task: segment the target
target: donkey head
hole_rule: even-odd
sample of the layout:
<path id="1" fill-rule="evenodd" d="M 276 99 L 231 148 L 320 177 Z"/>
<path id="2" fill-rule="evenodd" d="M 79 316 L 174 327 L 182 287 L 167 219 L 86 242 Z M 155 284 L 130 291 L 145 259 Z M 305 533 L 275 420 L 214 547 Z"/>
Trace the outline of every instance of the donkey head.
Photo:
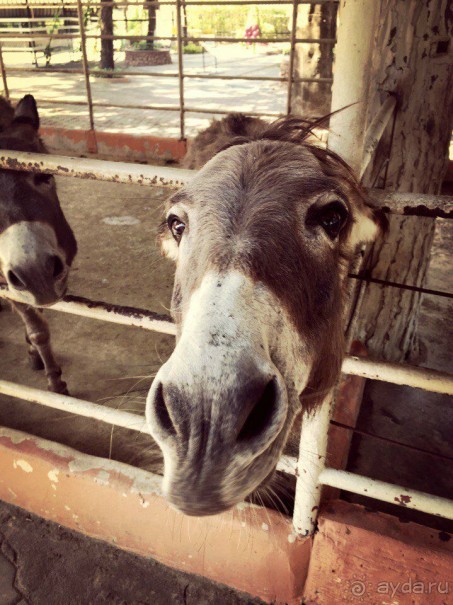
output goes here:
<path id="1" fill-rule="evenodd" d="M 177 345 L 170 359 L 160 368 L 147 398 L 147 418 L 150 432 L 162 449 L 165 461 L 164 492 L 171 504 L 189 515 L 217 514 L 244 499 L 272 475 L 296 416 L 332 387 L 339 375 L 343 353 L 343 286 L 349 260 L 358 244 L 372 240 L 379 230 L 377 217 L 366 203 L 365 195 L 346 164 L 334 153 L 306 144 L 300 122 L 292 118 L 275 122 L 254 141 L 239 140 L 209 161 L 188 185 L 170 198 L 160 236 L 163 251 L 177 262 L 172 307 L 177 329 Z"/>
<path id="2" fill-rule="evenodd" d="M 77 250 L 76 239 L 63 214 L 57 195 L 54 177 L 44 174 L 34 174 L 10 170 L 0 170 L 0 270 L 7 282 L 10 290 L 18 301 L 34 305 L 46 305 L 54 303 L 66 293 L 68 272 Z M 26 95 L 14 109 L 0 96 L 0 149 L 9 150 L 46 153 L 45 148 L 38 135 L 39 118 L 34 96 Z"/>

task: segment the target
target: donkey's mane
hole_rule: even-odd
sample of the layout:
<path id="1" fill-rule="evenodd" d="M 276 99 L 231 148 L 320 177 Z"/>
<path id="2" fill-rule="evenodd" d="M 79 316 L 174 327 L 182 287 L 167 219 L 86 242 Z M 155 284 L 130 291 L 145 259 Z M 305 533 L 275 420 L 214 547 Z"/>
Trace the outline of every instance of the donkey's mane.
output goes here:
<path id="1" fill-rule="evenodd" d="M 332 113 L 315 120 L 311 120 L 297 116 L 286 116 L 278 119 L 271 123 L 260 121 L 263 125 L 261 129 L 255 128 L 253 132 L 249 132 L 235 136 L 222 147 L 219 152 L 236 145 L 244 144 L 255 141 L 265 140 L 285 142 L 308 148 L 325 167 L 330 167 L 331 176 L 340 176 L 347 179 L 350 185 L 354 187 L 366 201 L 367 196 L 357 180 L 354 173 L 350 167 L 339 155 L 333 151 L 308 140 L 313 137 L 318 138 L 314 129 L 327 124 Z M 243 119 L 248 117 L 241 114 L 231 114 L 230 119 L 226 124 L 229 128 L 230 135 L 240 132 L 240 128 L 243 123 Z"/>

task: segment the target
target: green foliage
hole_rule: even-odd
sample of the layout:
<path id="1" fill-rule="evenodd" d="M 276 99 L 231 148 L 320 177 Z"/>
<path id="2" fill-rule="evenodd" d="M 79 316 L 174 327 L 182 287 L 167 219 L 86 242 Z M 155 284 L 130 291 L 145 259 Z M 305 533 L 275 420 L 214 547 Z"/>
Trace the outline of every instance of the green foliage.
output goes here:
<path id="1" fill-rule="evenodd" d="M 205 50 L 201 45 L 191 41 L 188 44 L 183 47 L 183 53 L 186 54 L 201 54 L 206 51 Z"/>
<path id="2" fill-rule="evenodd" d="M 263 35 L 270 36 L 280 35 L 290 33 L 288 28 L 291 6 L 275 7 L 271 5 L 261 7 L 255 6 L 250 7 L 246 6 L 218 6 L 188 7 L 188 20 L 189 30 L 197 35 L 234 36 L 242 37 L 247 26 L 258 24 Z"/>
<path id="3" fill-rule="evenodd" d="M 141 40 L 137 41 L 132 41 L 129 45 L 138 50 L 168 50 L 168 45 L 166 45 L 161 42 L 154 42 L 151 40 Z"/>
<path id="4" fill-rule="evenodd" d="M 132 47 L 138 50 L 153 50 L 155 47 L 152 40 L 142 40 L 138 41 L 132 41 L 131 43 Z"/>

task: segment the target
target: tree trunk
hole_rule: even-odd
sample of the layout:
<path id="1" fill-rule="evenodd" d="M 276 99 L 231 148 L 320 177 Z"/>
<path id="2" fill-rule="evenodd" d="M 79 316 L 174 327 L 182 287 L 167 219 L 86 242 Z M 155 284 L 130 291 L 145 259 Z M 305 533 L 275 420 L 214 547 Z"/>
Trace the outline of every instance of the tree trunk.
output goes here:
<path id="1" fill-rule="evenodd" d="M 187 10 L 187 6 L 185 0 L 182 0 L 181 5 L 182 5 L 183 15 L 182 34 L 185 39 L 188 35 L 188 23 Z"/>
<path id="2" fill-rule="evenodd" d="M 337 3 L 314 4 L 299 5 L 298 14 L 297 38 L 335 38 L 336 28 Z M 332 78 L 333 51 L 334 45 L 327 43 L 307 44 L 303 43 L 296 46 L 294 65 L 294 78 L 314 78 L 319 77 Z M 331 104 L 331 83 L 320 83 L 300 82 L 293 85 L 293 112 L 306 116 L 321 116 L 329 113 Z"/>
<path id="3" fill-rule="evenodd" d="M 381 0 L 376 39 L 373 53 L 367 111 L 368 125 L 389 92 L 397 95 L 397 111 L 392 142 L 390 124 L 380 149 L 389 151 L 387 174 L 376 165 L 383 162 L 378 153 L 373 166 L 365 174 L 364 183 L 372 186 L 371 175 L 385 174 L 385 182 L 378 183 L 391 190 L 402 192 L 439 193 L 447 166 L 449 141 L 453 122 L 453 95 L 452 68 L 448 53 L 449 37 L 452 32 L 452 15 L 448 11 L 448 0 Z M 355 336 L 365 342 L 371 354 L 393 361 L 402 361 L 410 357 L 417 360 L 419 348 L 415 333 L 421 294 L 369 283 L 365 288 L 365 292 Z M 375 245 L 371 257 L 372 276 L 376 278 L 423 287 L 428 266 L 434 228 L 434 219 L 413 217 L 400 217 L 393 215 L 390 219 L 390 228 L 383 241 Z"/>
<path id="4" fill-rule="evenodd" d="M 101 69 L 107 69 L 114 70 L 114 51 L 113 40 L 109 39 L 101 39 L 101 56 L 100 65 Z M 100 23 L 101 35 L 113 35 L 113 6 L 101 6 Z M 105 3 L 106 0 L 101 0 L 101 5 Z"/>
<path id="5" fill-rule="evenodd" d="M 148 15 L 148 31 L 147 36 L 153 37 L 155 35 L 157 15 L 156 14 L 156 5 L 147 5 Z M 152 49 L 154 48 L 154 40 L 147 40 L 147 48 Z"/>

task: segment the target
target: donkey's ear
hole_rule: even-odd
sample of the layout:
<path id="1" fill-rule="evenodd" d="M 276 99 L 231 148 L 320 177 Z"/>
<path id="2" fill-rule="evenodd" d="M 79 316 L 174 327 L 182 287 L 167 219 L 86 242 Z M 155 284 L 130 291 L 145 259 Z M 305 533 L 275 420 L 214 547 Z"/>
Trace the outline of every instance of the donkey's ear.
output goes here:
<path id="1" fill-rule="evenodd" d="M 15 109 L 14 114 L 14 121 L 26 122 L 31 124 L 37 131 L 40 125 L 40 121 L 37 107 L 36 102 L 33 96 L 29 94 L 27 94 L 20 100 Z"/>

